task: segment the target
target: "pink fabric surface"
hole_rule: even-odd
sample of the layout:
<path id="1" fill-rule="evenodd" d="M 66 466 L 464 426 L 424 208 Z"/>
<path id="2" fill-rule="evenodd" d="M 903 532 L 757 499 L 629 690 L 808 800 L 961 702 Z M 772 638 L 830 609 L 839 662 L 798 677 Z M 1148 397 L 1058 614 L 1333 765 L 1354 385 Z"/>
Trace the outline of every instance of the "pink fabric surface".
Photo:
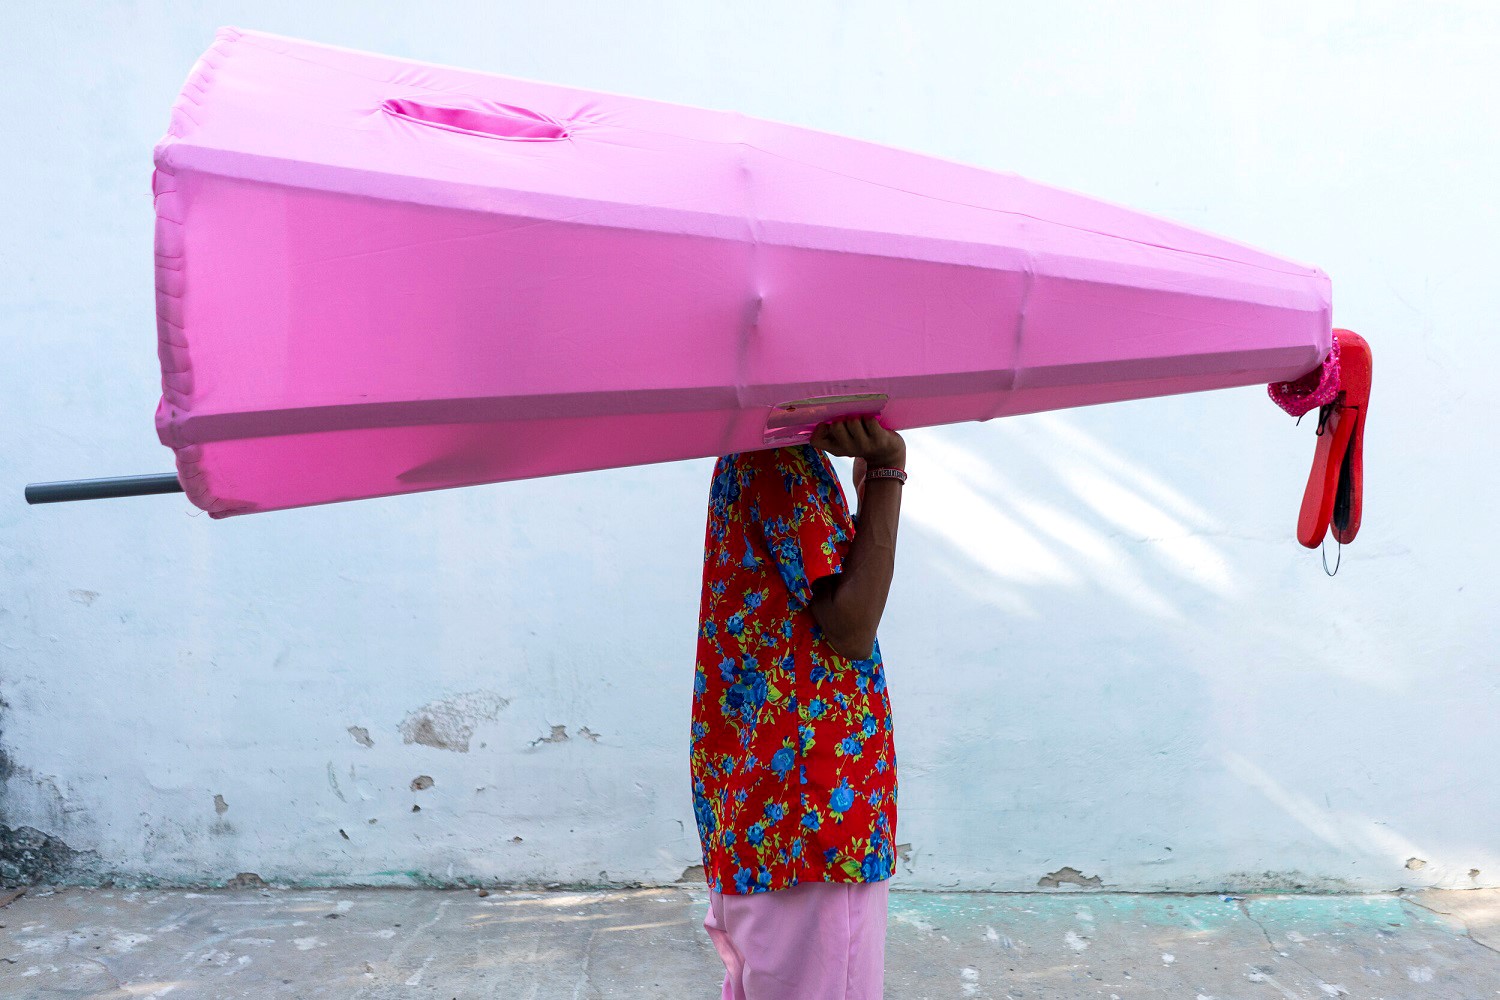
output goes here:
<path id="1" fill-rule="evenodd" d="M 793 399 L 883 393 L 885 423 L 897 429 L 1296 378 L 1317 365 L 1331 347 L 1330 284 L 1322 272 L 1187 227 L 1003 174 L 811 130 L 710 111 L 410 62 L 226 28 L 190 74 L 156 154 L 158 328 L 164 387 L 156 423 L 192 502 L 218 516 L 586 470 L 703 457 L 764 447 L 772 409 Z"/>
<path id="2" fill-rule="evenodd" d="M 879 1000 L 883 995 L 885 941 L 887 928 L 889 879 L 868 883 L 809 882 L 776 891 L 737 895 L 709 891 L 709 909 L 703 923 L 727 969 L 720 1000 Z"/>

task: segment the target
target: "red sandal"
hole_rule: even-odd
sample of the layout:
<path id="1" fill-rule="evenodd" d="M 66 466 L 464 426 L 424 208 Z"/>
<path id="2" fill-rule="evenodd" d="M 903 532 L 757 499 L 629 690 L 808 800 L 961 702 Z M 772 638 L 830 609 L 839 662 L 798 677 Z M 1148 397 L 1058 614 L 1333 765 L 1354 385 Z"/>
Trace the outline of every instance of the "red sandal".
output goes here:
<path id="1" fill-rule="evenodd" d="M 1350 330 L 1335 329 L 1333 350 L 1321 368 L 1294 382 L 1272 384 L 1271 397 L 1297 417 L 1315 405 L 1319 407 L 1318 444 L 1299 515 L 1296 537 L 1307 548 L 1320 548 L 1331 524 L 1335 539 L 1342 545 L 1354 540 L 1361 524 L 1363 475 L 1362 444 L 1372 378 L 1372 357 L 1368 342 Z"/>

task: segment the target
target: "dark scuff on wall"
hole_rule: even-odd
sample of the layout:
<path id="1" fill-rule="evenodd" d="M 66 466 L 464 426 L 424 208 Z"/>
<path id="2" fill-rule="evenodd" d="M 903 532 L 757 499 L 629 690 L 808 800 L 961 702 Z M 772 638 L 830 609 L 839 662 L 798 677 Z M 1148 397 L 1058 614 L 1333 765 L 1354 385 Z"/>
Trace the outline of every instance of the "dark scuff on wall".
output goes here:
<path id="1" fill-rule="evenodd" d="M 92 852 L 75 851 L 59 838 L 28 826 L 13 828 L 0 822 L 0 885 L 10 887 L 60 883 L 77 884 L 80 869 L 89 870 L 88 861 Z"/>
<path id="2" fill-rule="evenodd" d="M 0 886 L 13 887 L 58 883 L 77 884 L 97 884 L 97 853 L 76 851 L 59 837 L 28 825 L 10 826 L 11 800 L 15 782 L 39 782 L 29 769 L 17 765 L 3 741 L 4 725 L 10 704 L 0 697 Z"/>

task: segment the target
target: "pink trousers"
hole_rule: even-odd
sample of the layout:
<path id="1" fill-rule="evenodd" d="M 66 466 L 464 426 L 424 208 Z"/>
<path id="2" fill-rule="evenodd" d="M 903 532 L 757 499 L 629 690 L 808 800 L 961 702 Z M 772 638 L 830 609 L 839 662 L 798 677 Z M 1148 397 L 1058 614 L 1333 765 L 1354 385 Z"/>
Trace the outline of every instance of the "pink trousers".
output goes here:
<path id="1" fill-rule="evenodd" d="M 782 890 L 748 894 L 722 894 L 709 890 L 709 909 L 704 924 L 726 968 L 721 1000 L 880 1000 L 883 994 L 884 951 L 887 922 L 888 880 L 870 883 L 807 882 Z"/>

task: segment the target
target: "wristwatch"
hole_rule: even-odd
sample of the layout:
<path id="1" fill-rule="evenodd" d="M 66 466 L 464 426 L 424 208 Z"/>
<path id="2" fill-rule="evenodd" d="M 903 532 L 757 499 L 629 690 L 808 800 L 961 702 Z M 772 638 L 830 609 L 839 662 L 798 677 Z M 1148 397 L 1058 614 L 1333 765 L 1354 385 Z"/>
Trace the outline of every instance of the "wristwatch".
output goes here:
<path id="1" fill-rule="evenodd" d="M 879 467 L 881 468 L 868 469 L 865 473 L 865 479 L 892 479 L 904 485 L 908 478 L 906 473 L 901 469 L 889 467 Z"/>

